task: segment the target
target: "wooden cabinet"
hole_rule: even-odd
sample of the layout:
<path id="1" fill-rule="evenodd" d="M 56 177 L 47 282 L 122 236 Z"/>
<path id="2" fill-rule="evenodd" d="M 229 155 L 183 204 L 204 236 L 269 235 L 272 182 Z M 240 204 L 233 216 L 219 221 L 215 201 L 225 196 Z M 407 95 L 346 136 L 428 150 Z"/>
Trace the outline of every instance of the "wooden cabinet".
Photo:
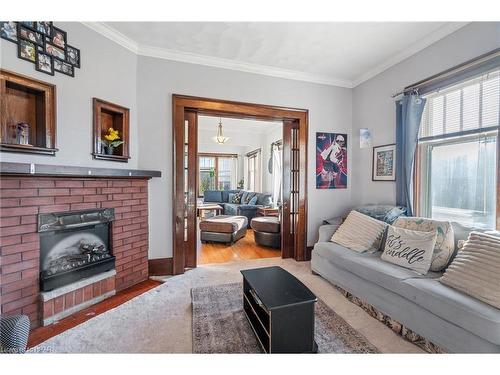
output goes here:
<path id="1" fill-rule="evenodd" d="M 9 152 L 54 155 L 58 150 L 56 146 L 56 89 L 54 85 L 15 73 L 0 69 L 0 120 L 1 128 L 0 151 Z M 24 129 L 21 142 L 18 134 L 20 126 Z"/>
<path id="2" fill-rule="evenodd" d="M 128 162 L 129 157 L 129 109 L 97 98 L 93 98 L 93 155 L 94 159 L 107 160 L 123 162 Z M 110 128 L 118 131 L 120 139 L 124 143 L 113 149 L 113 153 L 107 153 L 106 148 L 102 141 Z"/>

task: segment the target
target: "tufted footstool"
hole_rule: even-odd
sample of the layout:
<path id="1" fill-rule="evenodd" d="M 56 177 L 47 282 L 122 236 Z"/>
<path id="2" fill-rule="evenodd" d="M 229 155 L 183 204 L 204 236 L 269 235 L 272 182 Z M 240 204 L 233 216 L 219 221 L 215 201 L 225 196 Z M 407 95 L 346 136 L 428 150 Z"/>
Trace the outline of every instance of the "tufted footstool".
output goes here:
<path id="1" fill-rule="evenodd" d="M 199 225 L 201 234 L 200 235 L 201 242 L 214 242 L 233 243 L 246 235 L 248 219 L 244 216 L 220 215 L 201 221 Z"/>
<path id="2" fill-rule="evenodd" d="M 281 248 L 281 233 L 280 222 L 278 217 L 265 216 L 263 217 L 256 217 L 252 219 L 251 223 L 251 227 L 254 231 L 255 242 L 260 245 L 275 248 Z"/>

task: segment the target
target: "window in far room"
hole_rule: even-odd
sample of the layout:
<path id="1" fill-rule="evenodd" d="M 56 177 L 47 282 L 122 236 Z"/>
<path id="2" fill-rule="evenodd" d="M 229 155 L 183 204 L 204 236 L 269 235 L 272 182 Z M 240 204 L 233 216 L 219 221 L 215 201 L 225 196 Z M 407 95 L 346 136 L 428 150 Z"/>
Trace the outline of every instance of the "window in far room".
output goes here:
<path id="1" fill-rule="evenodd" d="M 425 96 L 427 100 L 421 123 L 418 145 L 418 156 L 416 164 L 417 190 L 418 199 L 417 204 L 419 215 L 439 220 L 457 221 L 465 225 L 487 228 L 495 228 L 496 212 L 497 145 L 499 120 L 500 70 L 492 72 Z"/>
<path id="2" fill-rule="evenodd" d="M 261 192 L 261 149 L 258 149 L 246 154 L 245 160 L 246 178 L 246 189 L 250 191 L 257 192 Z"/>
<path id="3" fill-rule="evenodd" d="M 199 173 L 198 178 L 199 184 L 198 195 L 201 197 L 206 190 L 226 190 L 235 189 L 237 184 L 237 154 L 199 154 L 198 157 Z"/>

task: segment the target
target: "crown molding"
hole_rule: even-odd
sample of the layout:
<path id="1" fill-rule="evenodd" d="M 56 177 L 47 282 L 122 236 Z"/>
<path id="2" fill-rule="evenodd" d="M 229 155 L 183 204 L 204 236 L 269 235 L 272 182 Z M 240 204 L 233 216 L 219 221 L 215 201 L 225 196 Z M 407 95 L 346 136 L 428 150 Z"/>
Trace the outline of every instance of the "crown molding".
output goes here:
<path id="1" fill-rule="evenodd" d="M 137 54 L 139 49 L 139 44 L 133 40 L 103 22 L 82 22 L 82 24 L 125 48 L 133 53 Z"/>
<path id="2" fill-rule="evenodd" d="M 381 64 L 360 76 L 351 83 L 353 88 L 368 80 L 417 53 L 422 50 L 456 31 L 470 23 L 468 22 L 452 22 L 454 23 L 446 24 L 434 32 L 423 38 L 397 54 L 393 56 Z"/>
<path id="3" fill-rule="evenodd" d="M 149 46 L 139 46 L 138 55 L 175 61 L 226 69 L 246 72 L 275 77 L 322 84 L 348 88 L 352 88 L 352 82 L 348 80 L 338 79 L 336 78 L 280 68 L 245 62 L 209 56 L 198 54 L 167 49 Z"/>
<path id="4" fill-rule="evenodd" d="M 353 81 L 344 79 L 292 70 L 245 62 L 174 50 L 144 45 L 139 44 L 130 38 L 103 22 L 81 22 L 86 26 L 137 55 L 194 64 L 257 74 L 281 78 L 348 88 L 353 88 L 370 79 L 450 34 L 467 25 L 469 22 L 456 22 L 445 25 L 387 60 L 381 64 L 360 76 Z"/>

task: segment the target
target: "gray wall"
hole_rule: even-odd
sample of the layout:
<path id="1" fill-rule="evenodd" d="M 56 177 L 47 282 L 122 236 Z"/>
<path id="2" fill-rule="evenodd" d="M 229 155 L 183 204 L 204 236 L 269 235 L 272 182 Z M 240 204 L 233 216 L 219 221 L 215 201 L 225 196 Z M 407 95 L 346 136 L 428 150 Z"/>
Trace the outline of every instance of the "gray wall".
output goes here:
<path id="1" fill-rule="evenodd" d="M 17 46 L 13 43 L 0 39 L 0 68 L 23 74 L 53 84 L 57 85 L 57 146 L 60 150 L 55 157 L 2 153 L 0 155 L 2 161 L 29 162 L 47 164 L 57 164 L 102 167 L 125 168 L 136 168 L 138 164 L 138 147 L 136 82 L 137 62 L 136 55 L 79 23 L 58 22 L 54 24 L 67 32 L 69 44 L 81 50 L 81 69 L 75 69 L 75 78 L 56 73 L 52 76 L 36 71 L 33 63 L 17 58 Z M 93 96 L 130 108 L 130 154 L 132 158 L 126 163 L 92 160 L 92 100 Z"/>
<path id="2" fill-rule="evenodd" d="M 372 148 L 359 149 L 359 128 L 369 128 L 373 136 L 373 146 L 395 143 L 395 100 L 390 96 L 407 86 L 492 50 L 500 46 L 500 23 L 471 23 L 407 59 L 353 89 L 353 93 L 352 164 L 352 202 L 353 206 L 362 204 L 375 203 L 395 203 L 395 182 L 375 182 L 371 181 L 372 155 Z"/>
<path id="3" fill-rule="evenodd" d="M 139 57 L 138 70 L 138 102 L 141 132 L 156 135 L 147 139 L 143 136 L 139 140 L 140 153 L 139 167 L 162 170 L 162 179 L 153 179 L 150 185 L 150 258 L 172 257 L 172 126 L 172 113 L 171 102 L 173 93 L 248 102 L 303 108 L 309 109 L 309 133 L 310 137 L 308 158 L 309 162 L 308 189 L 308 244 L 312 245 L 317 237 L 317 229 L 322 219 L 333 216 L 345 211 L 350 205 L 351 196 L 350 181 L 348 190 L 316 190 L 314 178 L 315 164 L 315 153 L 314 136 L 316 131 L 344 132 L 350 134 L 352 109 L 352 90 L 317 84 L 313 84 L 203 66 L 169 61 L 146 57 Z"/>

